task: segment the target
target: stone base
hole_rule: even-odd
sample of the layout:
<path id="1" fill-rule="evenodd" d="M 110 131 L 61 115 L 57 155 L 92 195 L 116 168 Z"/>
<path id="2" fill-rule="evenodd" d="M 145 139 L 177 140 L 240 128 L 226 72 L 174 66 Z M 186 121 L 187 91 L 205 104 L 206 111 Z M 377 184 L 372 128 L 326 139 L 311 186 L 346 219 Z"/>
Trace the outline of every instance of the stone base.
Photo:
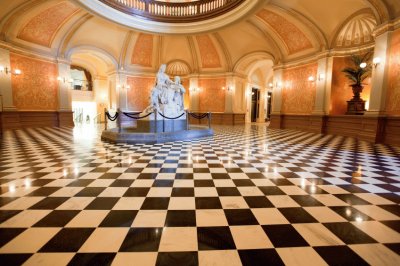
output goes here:
<path id="1" fill-rule="evenodd" d="M 202 128 L 193 128 L 189 130 L 181 130 L 172 132 L 168 132 L 148 133 L 140 132 L 135 128 L 122 128 L 120 132 L 118 128 L 106 130 L 103 131 L 101 137 L 102 140 L 108 141 L 116 143 L 123 143 L 134 144 L 138 143 L 149 144 L 161 143 L 175 141 L 179 141 L 190 140 L 205 137 L 213 136 L 214 134 L 213 130 L 208 128 Z"/>

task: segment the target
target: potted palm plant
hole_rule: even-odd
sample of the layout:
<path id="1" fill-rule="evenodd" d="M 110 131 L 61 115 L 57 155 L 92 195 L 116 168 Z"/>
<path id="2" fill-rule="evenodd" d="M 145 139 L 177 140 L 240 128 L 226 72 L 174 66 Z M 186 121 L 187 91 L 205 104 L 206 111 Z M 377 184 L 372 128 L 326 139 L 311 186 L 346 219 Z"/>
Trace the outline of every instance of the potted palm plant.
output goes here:
<path id="1" fill-rule="evenodd" d="M 349 85 L 352 87 L 353 93 L 353 98 L 347 102 L 348 106 L 346 114 L 360 115 L 364 114 L 365 110 L 365 102 L 360 95 L 365 85 L 363 81 L 370 76 L 372 71 L 371 62 L 372 52 L 368 52 L 363 55 L 351 55 L 352 66 L 346 67 L 342 71 L 352 84 Z"/>

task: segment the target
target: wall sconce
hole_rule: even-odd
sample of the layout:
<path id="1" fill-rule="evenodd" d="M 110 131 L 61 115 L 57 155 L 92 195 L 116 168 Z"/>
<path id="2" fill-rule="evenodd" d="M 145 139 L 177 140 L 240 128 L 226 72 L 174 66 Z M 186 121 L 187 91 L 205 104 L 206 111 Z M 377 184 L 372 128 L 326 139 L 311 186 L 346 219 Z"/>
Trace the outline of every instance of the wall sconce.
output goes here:
<path id="1" fill-rule="evenodd" d="M 309 76 L 308 79 L 309 82 L 314 82 L 315 80 L 314 76 Z"/>
<path id="2" fill-rule="evenodd" d="M 19 75 L 23 72 L 19 69 L 15 69 L 13 70 L 10 68 L 2 66 L 0 66 L 0 73 L 5 73 L 7 75 L 12 73 L 13 74 L 15 75 Z"/>
<path id="3" fill-rule="evenodd" d="M 373 64 L 375 68 L 381 63 L 381 58 L 380 57 L 376 57 L 374 58 L 373 59 Z"/>
<path id="4" fill-rule="evenodd" d="M 360 68 L 366 68 L 367 67 L 367 63 L 363 62 L 360 64 Z"/>
<path id="5" fill-rule="evenodd" d="M 282 88 L 283 84 L 282 82 L 277 82 L 276 85 L 277 88 Z"/>
<path id="6" fill-rule="evenodd" d="M 232 90 L 230 86 L 225 87 L 227 88 L 223 87 L 222 86 L 222 90 L 226 90 L 226 88 L 229 93 L 231 90 Z"/>
<path id="7" fill-rule="evenodd" d="M 320 81 L 324 80 L 325 78 L 325 74 L 319 74 L 318 79 Z"/>
<path id="8" fill-rule="evenodd" d="M 57 80 L 63 82 L 63 83 L 67 83 L 67 82 L 72 84 L 74 81 L 72 78 L 69 78 L 69 79 L 65 77 L 59 77 L 61 76 L 57 77 Z"/>
<path id="9" fill-rule="evenodd" d="M 268 85 L 270 89 L 271 88 L 272 90 L 273 86 L 273 83 L 269 83 Z"/>
<path id="10" fill-rule="evenodd" d="M 118 89 L 125 90 L 129 90 L 131 88 L 130 85 L 126 84 L 120 85 L 119 83 L 117 86 Z"/>

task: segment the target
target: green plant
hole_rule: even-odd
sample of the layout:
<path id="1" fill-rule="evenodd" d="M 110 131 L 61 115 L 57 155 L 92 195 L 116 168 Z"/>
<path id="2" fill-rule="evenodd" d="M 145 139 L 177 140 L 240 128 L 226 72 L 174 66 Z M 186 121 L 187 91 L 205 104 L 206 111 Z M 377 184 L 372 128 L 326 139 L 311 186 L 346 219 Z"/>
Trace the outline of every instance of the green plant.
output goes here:
<path id="1" fill-rule="evenodd" d="M 371 75 L 372 69 L 371 62 L 372 52 L 367 52 L 366 54 L 362 55 L 351 55 L 351 62 L 352 60 L 353 67 L 347 67 L 342 70 L 342 71 L 348 79 L 352 82 L 353 82 L 352 86 L 357 85 L 357 86 L 361 86 L 363 81 Z M 363 63 L 367 63 L 365 67 L 363 67 L 359 66 Z"/>

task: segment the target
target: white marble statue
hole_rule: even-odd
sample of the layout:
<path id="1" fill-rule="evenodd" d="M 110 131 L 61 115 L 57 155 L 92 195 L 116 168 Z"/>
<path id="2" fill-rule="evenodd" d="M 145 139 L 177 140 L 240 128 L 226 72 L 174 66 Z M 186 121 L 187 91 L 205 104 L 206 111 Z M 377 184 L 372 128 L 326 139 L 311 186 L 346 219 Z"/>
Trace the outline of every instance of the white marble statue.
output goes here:
<path id="1" fill-rule="evenodd" d="M 182 114 L 184 110 L 184 105 L 183 96 L 186 90 L 182 85 L 179 76 L 175 76 L 174 81 L 170 80 L 169 76 L 165 72 L 166 64 L 161 65 L 157 75 L 156 83 L 151 92 L 150 101 L 150 106 L 146 108 L 146 112 L 158 111 L 164 115 L 170 117 L 176 117 Z"/>

